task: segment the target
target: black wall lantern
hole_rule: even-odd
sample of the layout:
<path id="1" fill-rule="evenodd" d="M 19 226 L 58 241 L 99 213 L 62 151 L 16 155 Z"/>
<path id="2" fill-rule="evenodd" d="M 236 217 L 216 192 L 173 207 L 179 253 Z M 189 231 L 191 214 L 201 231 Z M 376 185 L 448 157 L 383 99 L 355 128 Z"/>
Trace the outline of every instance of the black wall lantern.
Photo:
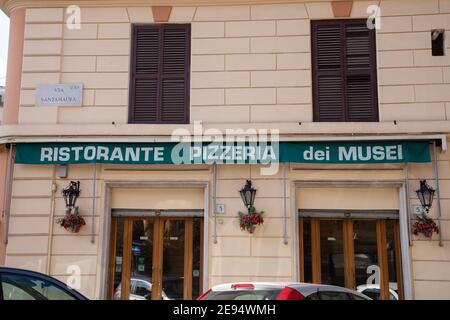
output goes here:
<path id="1" fill-rule="evenodd" d="M 253 207 L 257 190 L 256 189 L 252 187 L 252 183 L 251 180 L 247 180 L 245 185 L 240 191 L 240 193 L 242 200 L 249 211 Z"/>
<path id="2" fill-rule="evenodd" d="M 80 182 L 78 181 L 70 181 L 70 182 L 69 186 L 63 189 L 62 192 L 65 202 L 67 208 L 74 208 L 76 203 L 76 201 L 79 196 L 81 192 L 80 187 Z"/>
<path id="3" fill-rule="evenodd" d="M 420 201 L 422 206 L 427 213 L 429 213 L 429 211 L 432 206 L 433 198 L 434 198 L 435 190 L 427 184 L 426 180 L 421 180 L 420 183 L 420 189 L 417 190 L 416 193 Z"/>

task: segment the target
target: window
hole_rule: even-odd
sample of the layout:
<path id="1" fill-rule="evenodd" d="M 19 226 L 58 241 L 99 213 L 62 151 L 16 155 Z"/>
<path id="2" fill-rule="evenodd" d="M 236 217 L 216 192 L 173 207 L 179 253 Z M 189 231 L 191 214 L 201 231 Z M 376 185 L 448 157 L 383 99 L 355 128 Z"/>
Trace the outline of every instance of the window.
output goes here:
<path id="1" fill-rule="evenodd" d="M 73 296 L 61 288 L 43 279 L 34 277 L 16 274 L 10 274 L 2 274 L 1 278 L 1 282 L 4 300 L 76 300 Z"/>
<path id="2" fill-rule="evenodd" d="M 364 298 L 355 294 L 349 294 L 353 301 L 354 300 L 361 301 L 365 301 L 368 300 Z"/>
<path id="3" fill-rule="evenodd" d="M 381 300 L 380 289 L 376 288 L 370 288 L 360 292 L 363 294 L 369 297 L 374 300 Z M 393 295 L 392 292 L 389 292 L 389 300 L 398 300 L 398 298 Z"/>
<path id="4" fill-rule="evenodd" d="M 211 291 L 203 297 L 203 300 L 276 300 L 282 289 L 268 289 L 266 290 L 243 290 L 221 291 Z"/>
<path id="5" fill-rule="evenodd" d="M 189 102 L 190 50 L 190 25 L 182 24 L 154 24 L 150 25 L 133 25 L 131 62 L 129 123 L 156 124 L 180 124 L 189 123 Z"/>
<path id="6" fill-rule="evenodd" d="M 147 299 L 151 298 L 151 296 L 152 292 L 150 283 L 138 280 L 137 279 L 134 289 L 132 290 L 132 294 L 136 295 L 145 299 Z"/>
<path id="7" fill-rule="evenodd" d="M 367 217 L 362 216 L 363 211 L 350 211 L 352 218 L 333 218 L 337 213 L 326 213 L 326 210 L 316 210 L 300 209 L 299 232 L 299 264 L 301 282 L 309 281 L 313 283 L 335 285 L 343 287 L 352 288 L 373 299 L 403 299 L 403 287 L 401 270 L 400 229 L 398 220 L 394 220 L 395 215 L 393 210 L 391 218 L 387 219 L 387 212 L 383 214 L 376 211 Z M 384 276 L 379 279 L 372 278 L 375 271 Z"/>
<path id="8" fill-rule="evenodd" d="M 348 296 L 345 292 L 335 292 L 329 291 L 327 292 L 320 292 L 320 300 L 350 300 Z"/>
<path id="9" fill-rule="evenodd" d="M 317 293 L 314 293 L 310 295 L 307 298 L 306 296 L 306 300 L 320 300 L 320 298 L 319 293 L 315 292 Z"/>
<path id="10" fill-rule="evenodd" d="M 352 122 L 378 122 L 378 104 L 377 93 L 375 29 L 367 29 L 366 19 L 358 19 L 356 20 L 320 20 L 311 22 L 312 42 L 313 103 L 314 121 L 321 122 L 341 122 L 345 121 Z"/>

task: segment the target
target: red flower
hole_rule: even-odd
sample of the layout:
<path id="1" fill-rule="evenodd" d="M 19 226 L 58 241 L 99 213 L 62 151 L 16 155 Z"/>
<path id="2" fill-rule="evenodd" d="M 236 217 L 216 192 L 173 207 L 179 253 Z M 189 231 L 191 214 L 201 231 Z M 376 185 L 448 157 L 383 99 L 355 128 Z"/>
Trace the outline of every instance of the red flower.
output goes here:
<path id="1" fill-rule="evenodd" d="M 412 231 L 414 235 L 422 234 L 430 239 L 435 231 L 438 235 L 439 233 L 439 229 L 433 219 L 424 214 L 418 216 L 418 220 L 414 223 Z"/>
<path id="2" fill-rule="evenodd" d="M 72 210 L 67 210 L 66 214 L 63 218 L 58 220 L 57 222 L 63 227 L 67 230 L 71 231 L 75 233 L 79 232 L 81 226 L 85 225 L 86 223 L 83 217 L 80 216 L 77 208 L 76 208 Z"/>
<path id="3" fill-rule="evenodd" d="M 239 213 L 240 221 L 239 223 L 240 225 L 241 230 L 246 230 L 250 233 L 252 234 L 256 230 L 256 226 L 263 223 L 263 219 L 261 215 L 264 213 L 262 212 L 258 212 L 253 208 L 252 208 L 249 213 L 245 214 L 241 212 Z"/>

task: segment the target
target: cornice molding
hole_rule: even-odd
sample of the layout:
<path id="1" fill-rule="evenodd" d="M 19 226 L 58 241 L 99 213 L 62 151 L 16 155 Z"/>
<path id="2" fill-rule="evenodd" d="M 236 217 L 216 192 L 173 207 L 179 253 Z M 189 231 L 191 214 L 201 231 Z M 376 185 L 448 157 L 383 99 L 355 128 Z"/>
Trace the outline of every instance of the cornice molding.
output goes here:
<path id="1" fill-rule="evenodd" d="M 127 0 L 46 0 L 0 0 L 0 9 L 2 10 L 8 15 L 14 10 L 20 8 L 37 8 L 66 7 L 72 5 L 77 5 L 81 7 L 111 7 L 162 6 L 211 6 L 234 5 L 276 4 L 303 3 L 322 2 L 341 1 L 343 0 Z"/>
<path id="2" fill-rule="evenodd" d="M 300 125 L 296 122 L 279 124 L 280 123 L 262 123 L 202 124 L 202 130 L 217 129 L 224 133 L 228 130 L 236 130 L 240 132 L 250 130 L 279 130 L 280 137 L 301 138 L 343 136 L 356 138 L 363 136 L 370 136 L 403 135 L 407 136 L 418 135 L 446 135 L 450 139 L 449 125 L 450 121 L 403 121 L 396 124 L 392 122 L 366 123 L 318 123 L 310 122 Z M 0 144 L 7 143 L 12 139 L 36 137 L 44 138 L 61 139 L 74 136 L 75 131 L 78 138 L 93 139 L 97 137 L 111 137 L 127 139 L 131 137 L 139 138 L 156 137 L 170 139 L 174 131 L 181 128 L 190 133 L 194 133 L 194 124 L 184 125 L 174 125 L 154 126 L 130 124 L 76 124 L 72 125 L 64 124 L 21 124 L 17 125 L 0 125 Z"/>

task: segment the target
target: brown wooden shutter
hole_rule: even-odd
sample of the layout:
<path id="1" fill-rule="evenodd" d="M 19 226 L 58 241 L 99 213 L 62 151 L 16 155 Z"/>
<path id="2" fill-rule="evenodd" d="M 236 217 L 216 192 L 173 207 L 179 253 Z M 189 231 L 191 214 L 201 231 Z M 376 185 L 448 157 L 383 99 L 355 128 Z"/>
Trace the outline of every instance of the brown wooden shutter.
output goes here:
<path id="1" fill-rule="evenodd" d="M 378 110 L 376 64 L 375 31 L 367 28 L 365 19 L 356 20 L 327 20 L 311 22 L 312 38 L 313 101 L 314 121 L 322 121 L 335 122 L 344 121 L 357 122 L 364 121 L 369 122 L 378 121 Z"/>
<path id="2" fill-rule="evenodd" d="M 180 124 L 189 123 L 190 53 L 190 25 L 182 24 L 158 24 L 153 25 L 133 25 L 131 68 L 129 123 L 149 123 L 153 124 L 164 123 L 175 123 Z"/>

